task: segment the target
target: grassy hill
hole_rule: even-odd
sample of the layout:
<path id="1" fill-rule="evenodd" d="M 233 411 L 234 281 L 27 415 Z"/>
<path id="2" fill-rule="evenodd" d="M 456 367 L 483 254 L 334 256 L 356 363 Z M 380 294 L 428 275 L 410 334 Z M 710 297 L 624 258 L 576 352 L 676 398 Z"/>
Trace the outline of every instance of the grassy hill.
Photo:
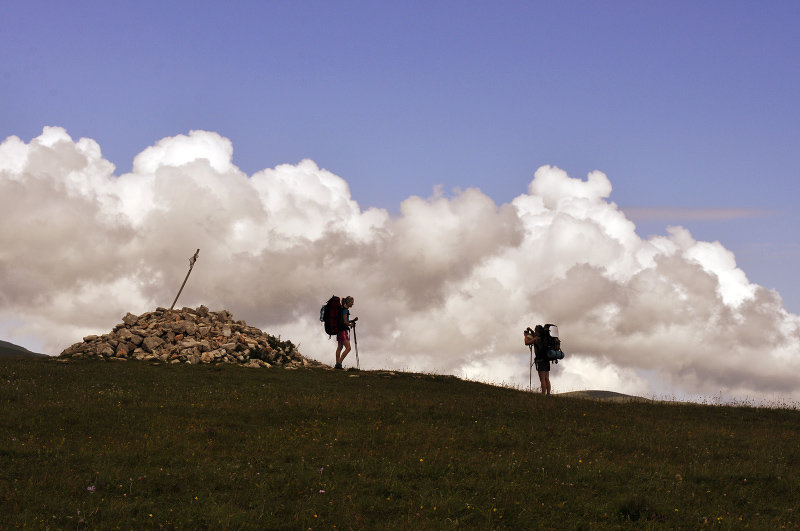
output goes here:
<path id="1" fill-rule="evenodd" d="M 598 390 L 586 390 L 584 391 L 575 391 L 562 393 L 558 396 L 566 397 L 620 402 L 639 401 L 649 401 L 649 399 L 610 391 Z"/>
<path id="2" fill-rule="evenodd" d="M 28 350 L 23 347 L 1 340 L 0 341 L 0 359 L 17 358 L 28 358 L 45 357 L 44 354 L 35 353 Z"/>
<path id="3" fill-rule="evenodd" d="M 439 376 L 384 372 L 337 372 L 325 370 L 250 369 L 232 366 L 181 366 L 131 362 L 61 362 L 49 360 L 0 360 L 0 527 L 67 528 L 404 529 L 615 529 L 625 525 L 670 529 L 706 527 L 796 528 L 800 520 L 800 411 L 631 401 L 622 402 L 542 395 Z"/>

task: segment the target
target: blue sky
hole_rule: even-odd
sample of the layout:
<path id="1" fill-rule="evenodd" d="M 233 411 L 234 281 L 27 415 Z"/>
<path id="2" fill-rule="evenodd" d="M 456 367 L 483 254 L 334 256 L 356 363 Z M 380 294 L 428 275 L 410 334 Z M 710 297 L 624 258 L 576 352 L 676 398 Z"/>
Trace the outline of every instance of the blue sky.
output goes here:
<path id="1" fill-rule="evenodd" d="M 734 323 L 758 318 L 780 329 L 775 360 L 796 354 L 798 317 L 784 315 L 726 265 L 728 249 L 751 283 L 779 291 L 785 310 L 800 315 L 800 286 L 795 281 L 800 245 L 796 184 L 800 175 L 800 2 L 0 2 L 0 186 L 5 186 L 4 208 L 17 212 L 18 225 L 0 232 L 6 255 L 0 255 L 6 309 L 0 312 L 0 335 L 27 346 L 58 345 L 79 332 L 102 331 L 117 312 L 148 310 L 157 298 L 145 269 L 120 271 L 115 282 L 107 271 L 146 256 L 157 262 L 153 278 L 168 280 L 182 234 L 155 230 L 158 205 L 146 205 L 157 189 L 173 202 L 172 223 L 195 214 L 185 210 L 187 197 L 198 205 L 209 192 L 212 204 L 227 205 L 226 219 L 213 215 L 222 228 L 210 241 L 217 247 L 229 244 L 230 233 L 278 238 L 277 244 L 288 251 L 241 273 L 241 282 L 259 282 L 261 271 L 312 251 L 293 248 L 304 237 L 319 257 L 333 251 L 317 239 L 324 224 L 336 219 L 373 251 L 358 259 L 374 315 L 399 307 L 408 318 L 428 314 L 432 332 L 418 346 L 417 368 L 480 374 L 483 351 L 470 354 L 437 343 L 436 332 L 455 320 L 465 285 L 482 292 L 496 280 L 540 273 L 521 250 L 570 239 L 562 246 L 557 275 L 578 305 L 591 298 L 572 330 L 584 330 L 582 369 L 561 380 L 591 385 L 583 378 L 614 352 L 588 340 L 598 315 L 662 315 L 664 330 L 682 319 L 679 306 L 654 310 L 677 293 L 698 315 L 710 315 L 708 342 L 720 345 L 713 358 L 725 362 Z M 611 323 L 619 336 L 618 360 L 604 370 L 611 389 L 639 392 L 647 379 L 651 390 L 683 385 L 689 394 L 718 385 L 746 393 L 762 383 L 743 380 L 736 366 L 715 382 L 715 369 L 685 361 L 707 384 L 671 380 L 674 371 L 656 383 L 648 374 L 670 348 L 658 326 L 640 322 L 640 330 Z M 258 325 L 285 326 L 285 335 L 314 334 L 315 326 L 255 304 L 223 287 L 204 294 Z M 309 288 L 320 272 L 310 271 L 295 287 L 260 286 L 265 298 L 277 297 L 298 316 L 317 303 Z M 96 219 L 116 219 L 93 236 L 107 244 L 91 278 L 72 247 L 86 249 Z M 39 207 L 83 229 L 73 240 L 60 243 L 45 214 L 39 227 L 25 217 Z M 68 320 L 77 306 L 102 299 L 90 286 L 113 290 L 132 306 L 118 307 L 112 296 L 80 324 Z M 518 217 L 503 207 L 526 193 L 548 198 L 549 237 L 529 220 L 542 215 L 529 194 L 513 204 Z M 605 173 L 613 189 L 609 197 L 636 225 L 637 242 L 606 200 L 604 178 L 586 179 L 595 170 Z M 514 301 L 514 292 L 503 293 L 522 321 L 541 309 L 539 301 Z M 158 168 L 178 164 L 172 171 L 200 184 L 187 190 L 165 180 Z M 408 345 L 400 342 L 380 362 L 404 368 Z M 245 188 L 218 175 L 235 175 L 228 162 L 228 146 L 233 146 L 232 165 L 252 177 Z M 636 301 L 626 282 L 654 283 L 652 297 Z M 491 330 L 514 363 L 512 332 Z M 779 372 L 762 375 L 777 392 L 793 388 Z M 652 360 L 636 361 L 641 332 L 653 346 Z M 380 307 L 383 288 L 396 282 L 401 296 Z M 116 165 L 113 176 L 136 175 L 109 185 L 104 159 Z M 103 218 L 117 207 L 129 214 L 128 225 L 116 226 L 118 218 Z M 282 211 L 290 222 L 275 226 L 262 212 Z M 649 263 L 649 257 L 683 250 L 683 258 Z M 563 205 L 582 197 L 591 209 L 572 212 Z M 200 254 L 224 270 L 229 256 Z M 531 293 L 546 293 L 550 280 L 541 275 Z M 366 273 L 382 254 L 391 258 L 384 268 Z M 44 253 L 70 260 L 57 271 Z M 429 353 L 450 348 L 447 366 Z M 553 305 L 563 320 L 571 317 L 569 305 Z M 207 151 L 212 169 L 193 166 Z M 36 294 L 52 283 L 51 304 Z M 40 205 L 26 205 L 32 193 L 43 193 Z M 89 171 L 73 166 L 80 159 L 93 161 Z M 605 268 L 601 279 L 583 265 Z M 42 188 L 42 171 L 56 188 Z M 256 209 L 248 201 L 258 194 L 263 205 Z M 670 235 L 651 247 L 649 236 Z M 331 205 L 320 203 L 320 194 L 331 193 Z M 729 322 L 720 319 L 726 312 L 740 312 Z M 666 229 L 682 225 L 692 236 Z M 291 278 L 295 265 L 277 272 Z M 27 271 L 13 265 L 31 260 Z"/>
<path id="2" fill-rule="evenodd" d="M 65 127 L 72 136 L 95 138 L 120 173 L 129 172 L 134 155 L 161 138 L 199 129 L 214 131 L 233 140 L 235 163 L 247 173 L 308 157 L 346 179 L 358 203 L 394 210 L 409 195 L 428 196 L 437 183 L 446 189 L 476 187 L 502 204 L 523 192 L 537 166 L 552 163 L 578 178 L 597 168 L 608 175 L 614 188 L 610 199 L 624 208 L 699 209 L 737 209 L 745 212 L 718 220 L 697 220 L 685 212 L 637 223 L 642 236 L 663 232 L 666 224 L 686 225 L 698 239 L 722 241 L 753 281 L 779 290 L 791 310 L 800 313 L 800 291 L 793 278 L 800 251 L 794 235 L 799 227 L 793 192 L 800 165 L 800 78 L 799 3 L 722 1 L 687 2 L 225 2 L 3 2 L 1 6 L 0 137 L 34 138 L 46 124 Z"/>

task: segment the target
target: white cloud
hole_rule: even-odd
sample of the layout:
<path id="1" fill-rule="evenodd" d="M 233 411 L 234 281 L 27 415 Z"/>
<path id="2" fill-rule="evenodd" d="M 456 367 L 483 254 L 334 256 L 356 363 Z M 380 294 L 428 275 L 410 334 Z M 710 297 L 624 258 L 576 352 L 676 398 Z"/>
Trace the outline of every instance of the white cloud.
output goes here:
<path id="1" fill-rule="evenodd" d="M 176 167 L 184 165 L 189 161 L 204 160 L 217 172 L 224 173 L 233 170 L 232 161 L 233 147 L 230 141 L 213 132 L 195 131 L 190 132 L 188 136 L 180 135 L 163 139 L 145 150 L 134 158 L 133 169 L 134 174 L 154 174 L 159 168 L 171 166 Z"/>
<path id="2" fill-rule="evenodd" d="M 160 140 L 136 157 L 132 172 L 118 177 L 93 139 L 72 140 L 62 128 L 47 128 L 28 144 L 13 136 L 0 143 L 0 203 L 5 219 L 0 229 L 0 327 L 9 339 L 36 337 L 51 355 L 91 332 L 107 332 L 127 312 L 140 313 L 171 303 L 188 267 L 187 258 L 199 247 L 201 255 L 178 305 L 231 309 L 236 318 L 299 343 L 304 354 L 330 363 L 336 345 L 325 337 L 317 317 L 319 306 L 332 294 L 355 296 L 361 366 L 452 373 L 522 387 L 528 384 L 528 351 L 522 345 L 522 329 L 539 322 L 558 322 L 567 357 L 552 374 L 555 389 L 603 388 L 643 395 L 652 387 L 674 389 L 674 395 L 784 396 L 800 401 L 793 375 L 800 369 L 800 317 L 785 312 L 776 293 L 750 283 L 730 252 L 717 242 L 699 242 L 679 226 L 660 236 L 641 239 L 625 213 L 608 200 L 612 185 L 604 173 L 592 172 L 586 180 L 574 179 L 555 167 L 539 167 L 526 193 L 501 206 L 476 189 L 406 199 L 395 217 L 380 209 L 362 209 L 351 197 L 347 181 L 307 160 L 263 170 L 249 177 L 232 164 L 232 142 L 214 133 L 199 131 Z"/>

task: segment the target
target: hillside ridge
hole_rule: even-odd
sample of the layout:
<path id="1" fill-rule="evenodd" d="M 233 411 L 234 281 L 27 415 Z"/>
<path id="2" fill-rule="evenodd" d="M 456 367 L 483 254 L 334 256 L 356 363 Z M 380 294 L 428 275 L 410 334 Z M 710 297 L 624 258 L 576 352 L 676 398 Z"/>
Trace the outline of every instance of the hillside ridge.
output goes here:
<path id="1" fill-rule="evenodd" d="M 23 347 L 6 341 L 0 340 L 0 358 L 37 358 L 44 357 L 47 355 L 44 354 L 33 352 Z"/>

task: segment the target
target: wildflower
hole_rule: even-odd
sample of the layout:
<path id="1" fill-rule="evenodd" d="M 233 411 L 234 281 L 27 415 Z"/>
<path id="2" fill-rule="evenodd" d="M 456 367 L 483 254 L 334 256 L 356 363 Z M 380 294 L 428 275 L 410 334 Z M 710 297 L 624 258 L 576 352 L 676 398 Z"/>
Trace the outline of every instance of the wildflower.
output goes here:
<path id="1" fill-rule="evenodd" d="M 91 485 L 87 487 L 87 491 L 91 492 L 95 492 L 96 488 L 94 485 Z"/>

